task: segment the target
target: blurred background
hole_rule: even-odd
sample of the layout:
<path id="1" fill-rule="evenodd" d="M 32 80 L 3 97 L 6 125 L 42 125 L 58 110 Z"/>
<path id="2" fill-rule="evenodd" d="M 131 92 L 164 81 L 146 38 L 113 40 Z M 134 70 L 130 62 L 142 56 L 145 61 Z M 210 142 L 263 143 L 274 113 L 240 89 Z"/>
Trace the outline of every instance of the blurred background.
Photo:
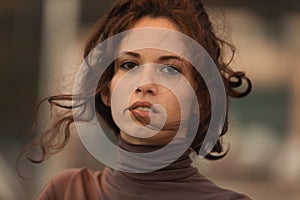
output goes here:
<path id="1" fill-rule="evenodd" d="M 214 162 L 196 159 L 195 163 L 201 172 L 221 186 L 245 193 L 254 199 L 291 200 L 300 199 L 300 57 L 300 4 L 298 0 L 259 1 L 217 0 L 205 1 L 219 34 L 232 42 L 238 49 L 232 67 L 246 72 L 253 82 L 253 91 L 248 97 L 241 100 L 231 99 L 230 128 L 225 140 L 230 146 L 231 150 L 225 159 Z M 72 136 L 71 142 L 63 152 L 56 155 L 42 164 L 36 165 L 22 160 L 19 170 L 26 179 L 17 176 L 16 165 L 17 157 L 25 142 L 23 138 L 32 125 L 34 107 L 39 100 L 57 92 L 71 92 L 74 75 L 82 60 L 83 45 L 92 26 L 114 1 L 110 0 L 53 0 L 35 1 L 1 0 L 0 5 L 0 70 L 1 74 L 0 85 L 1 90 L 0 119 L 0 200 L 34 199 L 49 179 L 66 168 L 87 166 L 93 169 L 102 169 L 102 165 L 90 156 L 78 139 L 76 134 Z M 49 111 L 45 104 L 40 114 L 48 117 Z M 66 80 L 72 81 L 66 85 Z"/>

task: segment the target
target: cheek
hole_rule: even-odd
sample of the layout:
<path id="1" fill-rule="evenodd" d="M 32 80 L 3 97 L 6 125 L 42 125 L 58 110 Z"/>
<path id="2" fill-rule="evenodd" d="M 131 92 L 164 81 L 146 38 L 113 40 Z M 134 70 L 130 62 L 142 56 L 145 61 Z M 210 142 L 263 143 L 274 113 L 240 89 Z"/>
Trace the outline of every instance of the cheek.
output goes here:
<path id="1" fill-rule="evenodd" d="M 110 95 L 111 93 L 112 95 L 112 93 L 116 87 L 117 83 L 118 83 L 122 76 L 122 73 L 121 75 L 120 70 L 118 70 L 113 76 L 109 84 Z"/>
<path id="2" fill-rule="evenodd" d="M 109 88 L 110 94 L 111 95 L 115 88 L 116 82 L 117 81 L 113 78 L 109 84 Z"/>
<path id="3" fill-rule="evenodd" d="M 182 115 L 182 118 L 187 120 L 190 118 L 191 114 L 192 113 L 199 112 L 194 110 L 198 108 L 199 108 L 198 105 L 197 97 L 194 91 L 181 90 L 178 94 L 182 97 L 178 98 L 174 95 L 174 99 L 170 105 L 172 106 L 173 110 L 176 110 L 176 114 Z"/>
<path id="4" fill-rule="evenodd" d="M 178 112 L 177 111 L 179 112 L 177 113 L 180 113 L 180 109 L 181 103 L 180 103 L 178 98 L 177 97 L 177 96 L 170 92 L 169 95 L 165 99 L 166 104 L 167 104 L 170 109 L 170 110 Z"/>

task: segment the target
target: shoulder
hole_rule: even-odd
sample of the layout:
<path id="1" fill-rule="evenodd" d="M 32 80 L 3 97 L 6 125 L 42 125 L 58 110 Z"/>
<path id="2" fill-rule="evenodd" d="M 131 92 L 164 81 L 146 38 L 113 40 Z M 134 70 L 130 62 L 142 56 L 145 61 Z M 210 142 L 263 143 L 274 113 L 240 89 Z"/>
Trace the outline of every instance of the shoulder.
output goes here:
<path id="1" fill-rule="evenodd" d="M 229 189 L 223 188 L 219 186 L 212 181 L 208 179 L 204 176 L 201 174 L 196 174 L 198 175 L 194 176 L 194 181 L 198 183 L 198 192 L 200 192 L 205 198 L 203 199 L 208 199 L 219 200 L 217 199 L 224 200 L 252 200 L 247 196 L 245 195 L 234 191 Z"/>
<path id="2" fill-rule="evenodd" d="M 100 181 L 98 181 L 101 175 L 101 171 L 93 171 L 89 169 L 85 168 L 78 168 L 74 169 L 69 169 L 62 172 L 52 178 L 43 189 L 40 194 L 38 198 L 39 200 L 50 199 L 64 199 L 67 194 L 69 193 L 73 193 L 73 191 L 76 191 L 81 192 L 86 189 L 84 188 L 90 187 L 87 185 L 93 185 L 95 188 L 99 182 Z"/>
<path id="3" fill-rule="evenodd" d="M 62 188 L 66 190 L 69 185 L 72 184 L 72 185 L 80 183 L 81 184 L 94 179 L 95 181 L 101 174 L 101 172 L 99 171 L 93 171 L 89 169 L 85 168 L 76 168 L 74 169 L 69 169 L 64 171 L 53 177 L 50 181 L 50 182 L 56 189 L 60 189 Z"/>
<path id="4" fill-rule="evenodd" d="M 82 180 L 88 178 L 97 177 L 101 175 L 101 172 L 99 171 L 95 171 L 85 168 L 76 168 L 72 169 L 69 169 L 62 172 L 52 178 L 52 181 L 56 183 L 57 184 L 68 184 L 68 182 L 76 180 Z"/>

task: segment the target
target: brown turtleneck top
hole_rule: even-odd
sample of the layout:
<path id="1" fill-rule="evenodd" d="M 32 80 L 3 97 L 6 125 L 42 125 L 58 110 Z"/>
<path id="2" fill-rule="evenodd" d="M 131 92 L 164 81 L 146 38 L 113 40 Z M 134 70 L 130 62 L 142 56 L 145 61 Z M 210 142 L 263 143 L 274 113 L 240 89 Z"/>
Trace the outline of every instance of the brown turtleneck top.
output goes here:
<path id="1" fill-rule="evenodd" d="M 199 173 L 197 169 L 191 166 L 192 161 L 189 156 L 189 152 L 185 152 L 181 157 L 171 164 L 164 168 L 153 172 L 143 173 L 130 173 L 118 171 L 107 167 L 102 172 L 98 171 L 93 171 L 85 168 L 75 169 L 71 169 L 61 173 L 52 179 L 41 192 L 37 199 L 40 200 L 183 200 L 249 200 L 250 198 L 244 195 L 225 189 L 219 187 Z M 124 149 L 135 151 L 139 151 L 140 146 L 132 145 L 127 143 L 120 139 L 120 146 Z"/>

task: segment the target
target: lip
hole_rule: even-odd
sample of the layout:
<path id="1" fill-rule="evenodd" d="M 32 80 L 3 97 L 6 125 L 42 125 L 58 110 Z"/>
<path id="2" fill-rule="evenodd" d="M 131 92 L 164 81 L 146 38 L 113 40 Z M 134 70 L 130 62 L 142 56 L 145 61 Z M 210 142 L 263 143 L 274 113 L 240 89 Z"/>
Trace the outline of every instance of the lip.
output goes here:
<path id="1" fill-rule="evenodd" d="M 140 111 L 142 110 L 136 110 L 136 108 L 141 107 L 146 107 L 151 109 L 151 111 L 142 111 L 143 112 L 147 112 L 147 113 L 149 112 L 158 113 L 158 110 L 155 109 L 152 103 L 145 101 L 136 101 L 136 102 L 132 104 L 129 108 L 130 111 Z"/>
<path id="2" fill-rule="evenodd" d="M 154 107 L 152 103 L 145 101 L 137 101 L 131 105 L 128 109 L 132 114 L 134 118 L 141 122 L 142 124 L 146 125 L 150 123 L 150 115 L 152 115 L 159 112 L 154 108 Z M 146 107 L 150 109 L 152 110 L 148 110 L 136 109 L 139 107 Z"/>

